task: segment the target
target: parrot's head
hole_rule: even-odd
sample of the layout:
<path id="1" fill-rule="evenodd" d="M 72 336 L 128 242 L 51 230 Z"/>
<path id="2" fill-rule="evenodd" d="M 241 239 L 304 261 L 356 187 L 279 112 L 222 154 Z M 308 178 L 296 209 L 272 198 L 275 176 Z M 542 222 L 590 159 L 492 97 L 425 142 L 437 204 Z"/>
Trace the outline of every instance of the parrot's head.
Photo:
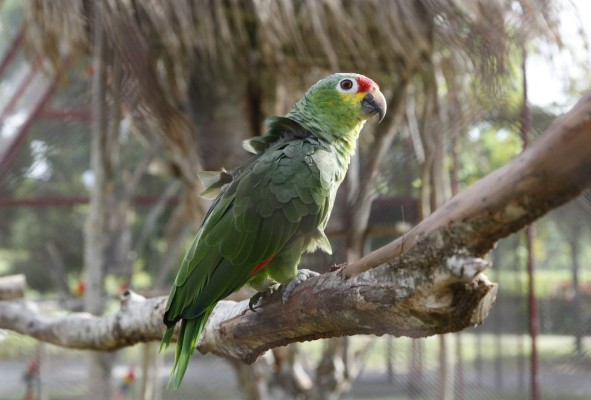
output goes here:
<path id="1" fill-rule="evenodd" d="M 362 75 L 353 73 L 338 73 L 321 80 L 311 87 L 288 114 L 287 117 L 296 121 L 312 132 L 329 139 L 334 138 L 356 136 L 364 125 L 365 121 L 378 114 L 380 121 L 385 117 L 387 106 L 386 101 L 377 84 L 372 80 Z"/>

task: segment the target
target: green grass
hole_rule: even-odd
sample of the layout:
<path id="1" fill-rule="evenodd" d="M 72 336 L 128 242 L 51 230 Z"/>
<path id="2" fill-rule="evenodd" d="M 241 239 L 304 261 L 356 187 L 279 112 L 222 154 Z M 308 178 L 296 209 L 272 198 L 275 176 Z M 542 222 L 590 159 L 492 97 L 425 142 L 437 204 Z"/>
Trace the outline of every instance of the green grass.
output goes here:
<path id="1" fill-rule="evenodd" d="M 6 331 L 6 336 L 0 339 L 0 360 L 15 359 L 21 359 L 25 355 L 33 354 L 39 342 L 32 338 L 9 331 Z"/>
<path id="2" fill-rule="evenodd" d="M 29 256 L 25 250 L 16 250 L 5 248 L 0 248 L 0 276 L 8 274 L 12 272 L 12 266 L 15 262 L 23 260 Z"/>

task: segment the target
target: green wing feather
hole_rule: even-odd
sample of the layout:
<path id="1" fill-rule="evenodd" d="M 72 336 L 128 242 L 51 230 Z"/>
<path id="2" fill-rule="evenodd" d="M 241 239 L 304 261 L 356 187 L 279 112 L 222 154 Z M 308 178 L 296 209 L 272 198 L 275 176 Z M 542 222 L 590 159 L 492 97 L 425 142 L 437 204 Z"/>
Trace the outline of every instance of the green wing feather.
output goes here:
<path id="1" fill-rule="evenodd" d="M 260 263 L 287 251 L 300 255 L 304 250 L 316 247 L 331 250 L 322 231 L 326 224 L 336 189 L 336 164 L 326 162 L 331 155 L 329 148 L 287 119 L 282 118 L 270 123 L 279 132 L 282 128 L 287 132 L 283 135 L 277 133 L 257 148 L 262 151 L 237 170 L 217 172 L 219 179 L 213 179 L 214 174 L 204 175 L 209 192 L 221 191 L 209 211 L 191 247 L 183 260 L 171 291 L 163 320 L 168 328 L 162 340 L 161 349 L 166 348 L 172 339 L 175 323 L 182 320 L 171 379 L 174 375 L 174 387 L 178 389 L 205 324 L 216 303 L 251 280 L 253 272 Z M 317 162 L 324 164 L 319 169 Z"/>
<path id="2" fill-rule="evenodd" d="M 266 135 L 253 138 L 244 141 L 243 144 L 244 149 L 254 154 L 259 154 L 271 147 L 275 143 L 296 138 L 304 138 L 310 135 L 300 124 L 288 118 L 284 117 L 275 116 L 267 119 L 266 124 L 268 128 L 268 131 Z"/>

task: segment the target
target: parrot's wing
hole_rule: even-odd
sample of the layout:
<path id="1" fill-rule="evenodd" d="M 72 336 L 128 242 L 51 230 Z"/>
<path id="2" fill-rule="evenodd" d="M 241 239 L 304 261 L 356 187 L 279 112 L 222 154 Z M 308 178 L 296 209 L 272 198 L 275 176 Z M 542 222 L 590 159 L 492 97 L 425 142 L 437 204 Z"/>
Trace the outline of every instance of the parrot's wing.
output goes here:
<path id="1" fill-rule="evenodd" d="M 309 243 L 328 250 L 327 241 L 322 232 L 329 214 L 334 195 L 336 168 L 328 161 L 331 153 L 314 138 L 279 141 L 264 152 L 254 157 L 238 169 L 226 174 L 222 173 L 208 183 L 221 191 L 206 215 L 203 223 L 190 249 L 183 260 L 170 294 L 163 320 L 168 327 L 160 348 L 164 348 L 170 343 L 176 321 L 183 319 L 177 344 L 175 361 L 171 376 L 175 375 L 175 387 L 179 386 L 206 321 L 216 303 L 238 289 L 252 279 L 257 272 L 282 251 L 289 242 L 307 236 L 312 239 Z"/>
<path id="2" fill-rule="evenodd" d="M 327 156 L 328 151 L 322 149 L 316 139 L 281 141 L 242 167 L 232 181 L 224 188 L 207 215 L 202 226 L 182 263 L 169 298 L 165 319 L 168 324 L 173 324 L 180 319 L 191 319 L 203 314 L 214 304 L 247 283 L 259 266 L 273 258 L 296 235 L 324 236 L 318 234 L 318 229 L 327 218 L 330 207 L 330 190 L 334 185 L 335 173 L 331 173 L 330 166 L 319 167 L 319 160 Z M 322 240 L 321 248 L 328 248 Z"/>
<path id="3" fill-rule="evenodd" d="M 244 149 L 254 154 L 260 154 L 278 142 L 297 138 L 304 139 L 312 134 L 304 128 L 298 123 L 288 118 L 275 116 L 268 118 L 266 122 L 268 129 L 268 133 L 263 136 L 258 136 L 244 141 L 243 144 Z M 224 169 L 217 171 L 203 171 L 199 173 L 199 177 L 204 189 L 199 195 L 207 199 L 214 199 L 219 195 L 223 187 L 233 180 L 233 176 L 240 173 L 240 169 L 229 171 L 229 172 Z"/>
<path id="4" fill-rule="evenodd" d="M 294 138 L 298 138 L 302 139 L 311 135 L 311 133 L 304 128 L 298 123 L 286 117 L 281 117 L 275 116 L 267 119 L 266 124 L 268 128 L 267 134 L 248 139 L 243 142 L 244 149 L 254 154 L 260 154 L 278 142 L 284 140 L 289 140 Z"/>

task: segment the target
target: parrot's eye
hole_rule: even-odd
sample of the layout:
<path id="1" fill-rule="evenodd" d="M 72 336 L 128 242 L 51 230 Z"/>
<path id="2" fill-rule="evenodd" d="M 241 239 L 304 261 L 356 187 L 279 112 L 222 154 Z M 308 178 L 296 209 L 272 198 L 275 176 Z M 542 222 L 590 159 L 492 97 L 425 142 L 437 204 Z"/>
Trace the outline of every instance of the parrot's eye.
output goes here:
<path id="1" fill-rule="evenodd" d="M 350 94 L 351 93 L 355 93 L 357 90 L 358 86 L 356 81 L 348 78 L 345 78 L 340 81 L 337 85 L 337 90 L 342 93 Z"/>
<path id="2" fill-rule="evenodd" d="M 341 80 L 340 85 L 343 90 L 349 90 L 352 88 L 353 84 L 351 80 L 347 79 L 346 79 L 342 81 Z"/>

